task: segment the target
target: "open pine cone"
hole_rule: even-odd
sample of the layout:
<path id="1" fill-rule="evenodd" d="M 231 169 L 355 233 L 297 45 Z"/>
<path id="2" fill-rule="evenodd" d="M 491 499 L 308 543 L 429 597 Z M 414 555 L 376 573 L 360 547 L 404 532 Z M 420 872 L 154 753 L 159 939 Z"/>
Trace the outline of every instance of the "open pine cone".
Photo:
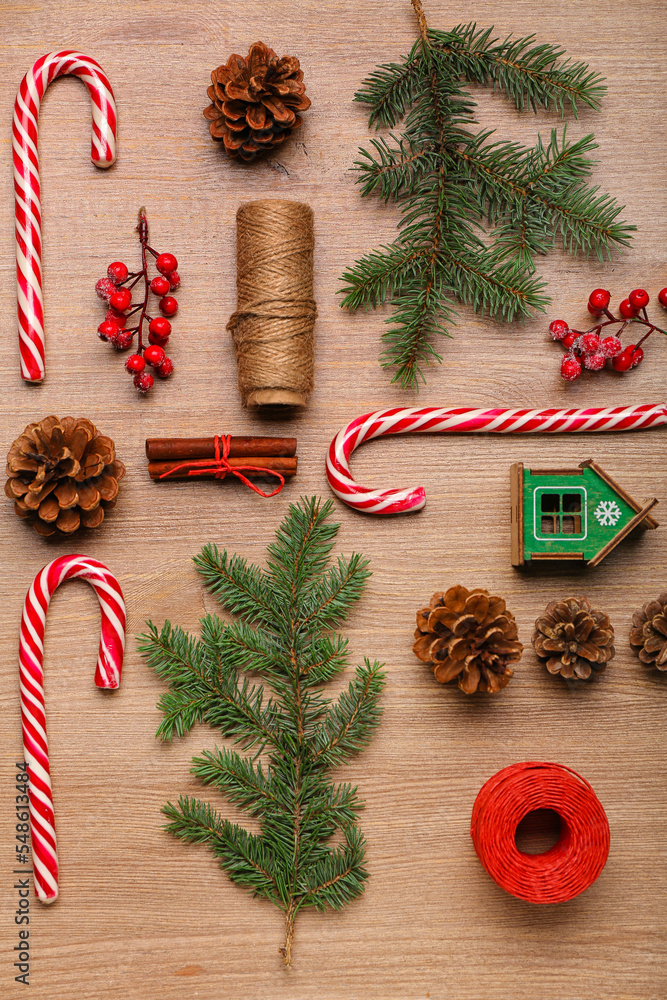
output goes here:
<path id="1" fill-rule="evenodd" d="M 483 589 L 468 590 L 462 586 L 453 586 L 447 592 L 434 594 L 428 607 L 417 612 L 417 626 L 413 650 L 419 659 L 430 665 L 437 680 L 446 683 L 458 678 L 458 687 L 468 695 L 478 691 L 495 693 L 507 685 L 513 674 L 510 664 L 519 661 L 524 647 L 517 639 L 517 627 L 514 617 L 506 608 L 505 601 Z"/>
<path id="2" fill-rule="evenodd" d="M 251 46 L 247 58 L 233 53 L 227 63 L 214 70 L 211 75 L 212 83 L 207 92 L 212 104 L 202 112 L 210 122 L 210 131 L 213 138 L 223 141 L 226 153 L 231 157 L 239 156 L 246 161 L 252 161 L 260 154 L 283 142 L 303 122 L 297 112 L 307 110 L 312 102 L 305 95 L 305 86 L 299 60 L 286 55 L 279 59 L 276 53 L 260 41 Z"/>
<path id="3" fill-rule="evenodd" d="M 536 620 L 532 641 L 538 656 L 551 674 L 558 674 L 567 679 L 588 679 L 606 669 L 606 664 L 616 655 L 613 644 L 614 630 L 606 613 L 592 608 L 586 596 L 551 602 L 547 607 L 543 615 Z"/>
<path id="4" fill-rule="evenodd" d="M 116 457 L 114 441 L 100 434 L 90 420 L 83 418 L 49 416 L 40 422 L 29 424 L 12 445 L 7 457 L 5 494 L 15 501 L 15 512 L 21 519 L 32 519 L 34 529 L 42 536 L 52 535 L 56 530 L 69 535 L 81 526 L 96 527 L 104 520 L 105 510 L 114 506 L 125 467 Z"/>
<path id="5" fill-rule="evenodd" d="M 656 667 L 659 671 L 667 671 L 667 593 L 662 593 L 657 599 L 647 602 L 639 612 L 634 612 L 632 620 L 633 626 L 630 632 L 630 643 L 637 653 L 641 661 L 647 665 Z"/>

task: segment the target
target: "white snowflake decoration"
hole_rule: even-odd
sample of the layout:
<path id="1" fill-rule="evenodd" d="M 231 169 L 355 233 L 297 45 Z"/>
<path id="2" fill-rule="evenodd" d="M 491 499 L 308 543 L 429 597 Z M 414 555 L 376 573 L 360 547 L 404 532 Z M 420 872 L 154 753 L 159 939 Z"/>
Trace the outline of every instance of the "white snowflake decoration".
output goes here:
<path id="1" fill-rule="evenodd" d="M 594 509 L 594 515 L 602 527 L 614 527 L 623 513 L 618 505 L 614 500 L 605 501 L 604 500 L 599 502 L 598 506 Z"/>

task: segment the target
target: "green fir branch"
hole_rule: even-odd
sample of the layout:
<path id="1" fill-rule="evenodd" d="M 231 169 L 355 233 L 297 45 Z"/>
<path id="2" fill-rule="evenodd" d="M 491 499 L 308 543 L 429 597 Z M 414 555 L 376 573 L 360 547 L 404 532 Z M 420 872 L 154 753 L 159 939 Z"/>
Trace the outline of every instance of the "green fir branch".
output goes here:
<path id="1" fill-rule="evenodd" d="M 403 119 L 403 133 L 374 137 L 368 149 L 361 149 L 354 165 L 362 197 L 374 194 L 401 207 L 398 240 L 364 255 L 343 273 L 342 306 L 348 310 L 373 309 L 387 301 L 394 307 L 385 332 L 381 362 L 402 387 L 415 389 L 425 378 L 425 367 L 442 359 L 434 344 L 454 324 L 456 299 L 483 314 L 508 321 L 523 320 L 548 303 L 544 282 L 535 276 L 536 260 L 554 248 L 557 237 L 566 253 L 609 259 L 614 251 L 629 246 L 635 227 L 619 219 L 623 206 L 589 183 L 596 144 L 591 134 L 571 143 L 554 129 L 547 144 L 539 136 L 535 147 L 495 140 L 491 131 L 474 131 L 475 104 L 464 83 L 475 83 L 499 89 L 522 111 L 546 109 L 564 116 L 568 109 L 575 117 L 582 104 L 597 111 L 605 91 L 603 78 L 584 63 L 568 59 L 560 46 L 537 43 L 534 36 L 501 39 L 472 23 L 445 32 L 428 29 L 420 0 L 413 0 L 421 35 L 404 61 L 380 66 L 366 79 L 354 98 L 369 107 L 369 126 L 394 128 Z"/>
<path id="2" fill-rule="evenodd" d="M 240 618 L 228 624 L 212 614 L 202 618 L 199 639 L 166 622 L 160 630 L 150 622 L 138 645 L 147 662 L 170 687 L 158 704 L 164 716 L 157 733 L 164 740 L 185 734 L 197 723 L 206 723 L 252 756 L 225 745 L 193 757 L 192 772 L 200 781 L 259 822 L 260 834 L 253 834 L 224 818 L 208 803 L 186 796 L 164 806 L 168 831 L 188 843 L 208 846 L 230 879 L 285 911 L 284 963 L 290 965 L 295 917 L 304 907 L 339 908 L 362 893 L 368 874 L 363 864 L 365 843 L 356 823 L 362 805 L 353 786 L 333 783 L 330 771 L 367 746 L 380 719 L 379 700 L 385 679 L 379 664 L 366 661 L 336 701 L 326 698 L 321 687 L 348 666 L 347 640 L 329 630 L 342 623 L 361 596 L 369 574 L 366 560 L 356 553 L 329 564 L 338 526 L 330 521 L 333 505 L 312 497 L 291 506 L 268 550 L 268 567 L 263 570 L 208 544 L 194 560 L 205 582 L 225 610 Z M 267 684 L 253 683 L 252 675 L 260 675 Z"/>

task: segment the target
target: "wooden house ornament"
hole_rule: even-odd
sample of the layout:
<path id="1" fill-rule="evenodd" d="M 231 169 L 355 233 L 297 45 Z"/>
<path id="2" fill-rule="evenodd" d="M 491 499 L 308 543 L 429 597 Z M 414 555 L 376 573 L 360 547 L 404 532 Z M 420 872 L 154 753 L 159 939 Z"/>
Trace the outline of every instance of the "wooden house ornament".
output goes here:
<path id="1" fill-rule="evenodd" d="M 649 513 L 658 501 L 654 498 L 639 504 L 598 465 L 591 458 L 573 469 L 554 469 L 536 470 L 524 468 L 523 462 L 511 465 L 512 537 L 511 554 L 512 566 L 523 566 L 539 561 L 577 561 L 591 567 L 598 565 L 617 545 L 635 529 L 657 528 L 658 524 Z"/>

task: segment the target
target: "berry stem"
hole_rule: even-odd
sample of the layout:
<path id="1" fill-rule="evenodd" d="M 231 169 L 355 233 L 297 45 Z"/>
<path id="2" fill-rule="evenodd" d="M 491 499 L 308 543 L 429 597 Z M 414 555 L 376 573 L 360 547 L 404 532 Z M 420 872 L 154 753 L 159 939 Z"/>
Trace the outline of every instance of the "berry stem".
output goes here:
<path id="1" fill-rule="evenodd" d="M 144 349 L 143 338 L 142 340 L 143 324 L 146 316 L 150 287 L 148 273 L 147 250 L 149 250 L 148 243 L 148 225 L 145 207 L 142 206 L 139 211 L 137 228 L 142 250 L 142 271 L 137 279 L 138 282 L 143 275 L 145 290 L 143 303 L 136 308 L 141 310 L 137 330 L 137 353 L 142 354 Z"/>

